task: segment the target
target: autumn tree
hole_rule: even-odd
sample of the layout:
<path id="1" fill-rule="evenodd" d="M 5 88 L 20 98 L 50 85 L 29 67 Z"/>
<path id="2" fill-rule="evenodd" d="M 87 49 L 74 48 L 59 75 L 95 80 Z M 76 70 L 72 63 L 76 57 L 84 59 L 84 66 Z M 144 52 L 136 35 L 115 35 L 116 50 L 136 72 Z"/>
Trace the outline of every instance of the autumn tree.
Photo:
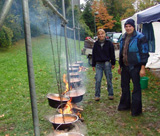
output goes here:
<path id="1" fill-rule="evenodd" d="M 92 7 L 92 15 L 95 16 L 95 20 L 97 28 L 98 30 L 99 28 L 106 29 L 112 29 L 114 25 L 114 23 L 117 21 L 113 20 L 113 16 L 110 16 L 107 10 L 107 8 L 102 0 L 98 1 L 94 1 L 91 7 Z M 94 13 L 99 13 L 97 14 Z"/>
<path id="2" fill-rule="evenodd" d="M 136 8 L 136 12 L 138 12 L 146 9 L 155 5 L 160 2 L 160 0 L 137 0 L 135 4 Z"/>

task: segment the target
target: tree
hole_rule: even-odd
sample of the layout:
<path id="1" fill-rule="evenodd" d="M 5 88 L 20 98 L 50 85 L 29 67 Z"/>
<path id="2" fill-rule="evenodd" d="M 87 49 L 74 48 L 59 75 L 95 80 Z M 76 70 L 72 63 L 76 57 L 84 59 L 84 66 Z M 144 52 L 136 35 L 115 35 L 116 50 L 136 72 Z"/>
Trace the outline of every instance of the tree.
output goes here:
<path id="1" fill-rule="evenodd" d="M 106 6 L 109 14 L 112 15 L 114 20 L 116 20 L 115 26 L 113 27 L 113 31 L 114 31 L 118 32 L 121 31 L 121 20 L 127 18 L 135 13 L 134 5 L 133 5 L 135 1 L 136 0 L 104 0 Z"/>
<path id="2" fill-rule="evenodd" d="M 110 16 L 104 3 L 102 0 L 98 1 L 94 1 L 91 7 L 92 7 L 92 15 L 95 15 L 95 16 L 95 20 L 97 28 L 98 30 L 99 28 L 106 29 L 112 29 L 114 25 L 114 23 L 117 21 L 113 20 L 113 16 Z M 94 14 L 97 12 L 98 14 L 96 15 Z"/>
<path id="3" fill-rule="evenodd" d="M 92 11 L 91 4 L 92 6 L 92 1 L 87 1 L 83 11 L 82 14 L 83 19 L 85 23 L 94 34 L 94 16 L 92 15 Z"/>
<path id="4" fill-rule="evenodd" d="M 142 0 L 144 1 L 140 0 L 137 0 L 136 3 L 136 12 L 138 12 L 146 9 L 155 5 L 160 2 L 160 0 Z"/>

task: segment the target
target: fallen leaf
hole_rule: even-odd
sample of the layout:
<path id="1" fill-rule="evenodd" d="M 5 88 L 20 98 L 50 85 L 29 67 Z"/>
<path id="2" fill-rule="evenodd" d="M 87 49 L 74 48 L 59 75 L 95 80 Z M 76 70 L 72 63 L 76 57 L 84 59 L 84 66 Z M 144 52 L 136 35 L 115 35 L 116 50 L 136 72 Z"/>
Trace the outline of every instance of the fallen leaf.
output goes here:
<path id="1" fill-rule="evenodd" d="M 4 114 L 2 114 L 1 116 L 0 114 L 0 118 L 4 117 Z"/>

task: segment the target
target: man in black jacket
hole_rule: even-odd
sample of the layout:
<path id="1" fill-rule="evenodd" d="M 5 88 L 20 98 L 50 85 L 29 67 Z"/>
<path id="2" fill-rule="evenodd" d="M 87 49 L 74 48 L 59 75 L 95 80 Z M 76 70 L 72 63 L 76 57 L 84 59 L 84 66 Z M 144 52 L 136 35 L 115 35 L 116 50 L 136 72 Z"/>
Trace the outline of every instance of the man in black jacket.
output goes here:
<path id="1" fill-rule="evenodd" d="M 121 82 L 122 94 L 120 100 L 120 102 L 118 106 L 118 110 L 120 111 L 127 110 L 131 110 L 131 115 L 133 116 L 137 116 L 141 114 L 142 112 L 142 94 L 140 84 L 140 77 L 146 76 L 145 75 L 145 66 L 148 60 L 149 55 L 148 52 L 148 42 L 145 36 L 141 33 L 135 30 L 135 22 L 133 19 L 129 19 L 125 22 L 124 27 L 126 31 L 126 32 L 122 37 L 120 41 L 120 45 L 119 62 L 120 68 L 119 66 L 118 73 L 121 74 Z M 132 79 L 133 86 L 133 90 L 131 94 L 130 87 L 130 80 Z M 132 97 L 131 95 L 132 93 Z"/>
<path id="2" fill-rule="evenodd" d="M 95 100 L 98 101 L 100 100 L 100 95 L 101 89 L 100 91 L 101 86 L 101 82 L 103 75 L 103 70 L 104 72 L 107 80 L 108 98 L 113 101 L 114 97 L 112 82 L 112 74 L 111 67 L 113 70 L 115 63 L 115 54 L 114 47 L 111 41 L 106 39 L 106 35 L 104 30 L 102 29 L 100 29 L 97 31 L 98 39 L 95 43 L 94 46 L 92 53 L 92 63 L 93 71 L 95 71 L 95 66 L 96 68 L 96 73 L 95 80 L 96 78 L 95 89 Z"/>

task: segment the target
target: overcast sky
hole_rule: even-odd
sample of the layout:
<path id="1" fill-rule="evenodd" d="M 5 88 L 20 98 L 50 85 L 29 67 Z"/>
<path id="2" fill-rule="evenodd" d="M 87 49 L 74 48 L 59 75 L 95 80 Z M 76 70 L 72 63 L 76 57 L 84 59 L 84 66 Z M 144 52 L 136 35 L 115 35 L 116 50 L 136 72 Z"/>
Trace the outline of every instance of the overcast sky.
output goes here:
<path id="1" fill-rule="evenodd" d="M 80 4 L 85 3 L 84 0 L 80 0 Z"/>

